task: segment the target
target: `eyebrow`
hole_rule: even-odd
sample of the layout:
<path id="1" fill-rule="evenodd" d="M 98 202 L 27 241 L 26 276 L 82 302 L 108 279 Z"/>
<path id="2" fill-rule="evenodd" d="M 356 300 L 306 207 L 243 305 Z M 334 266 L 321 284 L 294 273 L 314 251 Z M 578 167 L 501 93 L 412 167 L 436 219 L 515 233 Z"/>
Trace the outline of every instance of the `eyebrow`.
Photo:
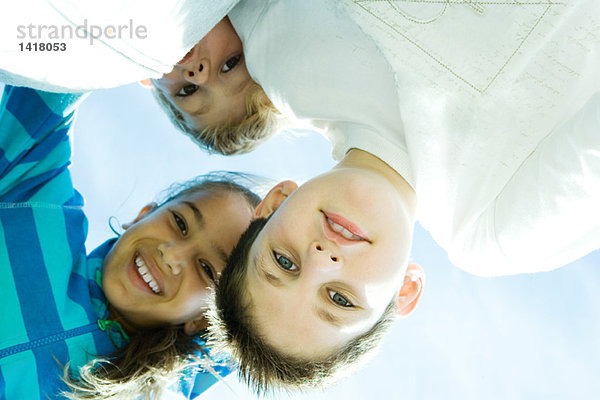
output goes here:
<path id="1" fill-rule="evenodd" d="M 203 91 L 205 94 L 205 99 L 202 104 L 198 109 L 194 110 L 186 111 L 185 107 L 181 107 L 185 104 L 187 104 L 186 101 L 190 96 L 186 96 L 182 98 L 175 94 L 171 94 L 171 97 L 180 109 L 180 111 L 190 116 L 196 116 L 203 115 L 207 113 L 211 110 L 213 103 L 211 94 L 208 92 L 201 86 L 199 86 L 198 91 Z M 195 93 L 191 95 L 192 97 Z"/>
<path id="2" fill-rule="evenodd" d="M 342 326 L 341 319 L 336 316 L 328 311 L 324 309 L 316 307 L 315 306 L 315 311 L 319 318 L 325 322 L 329 323 L 339 328 L 343 327 Z"/>
<path id="3" fill-rule="evenodd" d="M 220 259 L 225 263 L 223 264 L 227 264 L 228 258 L 228 257 L 225 251 L 219 246 L 214 242 L 211 242 L 211 245 L 213 249 L 213 251 L 215 251 Z"/>
<path id="4" fill-rule="evenodd" d="M 274 286 L 280 287 L 283 286 L 283 281 L 278 277 L 268 272 L 265 265 L 264 258 L 257 254 L 254 258 L 253 262 L 260 272 L 259 276 L 263 278 L 269 283 Z"/>
<path id="5" fill-rule="evenodd" d="M 193 112 L 187 113 L 192 116 L 197 116 L 206 114 L 210 111 L 212 107 L 212 103 L 208 102 L 195 111 Z"/>
<path id="6" fill-rule="evenodd" d="M 192 211 L 194 215 L 196 222 L 200 227 L 204 225 L 204 218 L 201 212 L 196 206 L 195 204 L 189 201 L 183 201 L 182 203 L 188 206 Z"/>
<path id="7" fill-rule="evenodd" d="M 266 268 L 264 256 L 263 258 L 260 253 L 254 256 L 253 261 L 254 265 L 258 268 L 259 274 L 261 277 L 273 286 L 280 287 L 284 285 L 283 281 L 278 277 L 268 272 Z M 334 326 L 340 328 L 344 326 L 342 319 L 341 319 L 325 309 L 315 306 L 314 311 L 321 320 Z"/>
<path id="8" fill-rule="evenodd" d="M 240 82 L 240 83 L 235 86 L 231 92 L 232 95 L 236 95 L 243 91 L 243 90 L 253 82 L 251 78 L 248 79 L 248 80 Z"/>
<path id="9" fill-rule="evenodd" d="M 268 272 L 265 265 L 264 258 L 257 254 L 254 258 L 254 263 L 257 267 L 260 272 L 259 276 L 261 276 L 269 283 L 274 286 L 279 287 L 284 285 L 280 278 Z M 330 312 L 322 308 L 315 306 L 314 310 L 318 317 L 325 322 L 333 325 L 336 327 L 341 328 L 343 325 L 341 319 Z"/>

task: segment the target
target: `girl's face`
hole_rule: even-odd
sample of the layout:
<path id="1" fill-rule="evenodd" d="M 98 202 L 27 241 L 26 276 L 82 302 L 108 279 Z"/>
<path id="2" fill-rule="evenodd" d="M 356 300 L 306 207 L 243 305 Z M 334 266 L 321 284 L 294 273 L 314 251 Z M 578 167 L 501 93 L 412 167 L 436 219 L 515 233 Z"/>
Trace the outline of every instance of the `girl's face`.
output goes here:
<path id="1" fill-rule="evenodd" d="M 153 204 L 146 206 L 118 240 L 105 259 L 103 265 L 103 287 L 109 303 L 118 314 L 135 327 L 147 327 L 187 323 L 194 324 L 203 324 L 203 317 L 211 287 L 225 266 L 227 258 L 241 235 L 250 223 L 252 211 L 248 203 L 241 194 L 218 190 L 204 190 L 199 192 L 181 196 L 157 208 Z"/>
<path id="2" fill-rule="evenodd" d="M 158 90 L 162 90 L 186 119 L 188 124 L 198 129 L 219 125 L 229 121 L 236 123 L 242 120 L 246 114 L 246 95 L 253 82 L 246 68 L 241 41 L 230 23 L 228 18 L 224 18 L 201 40 L 184 57 L 170 72 L 154 82 Z"/>

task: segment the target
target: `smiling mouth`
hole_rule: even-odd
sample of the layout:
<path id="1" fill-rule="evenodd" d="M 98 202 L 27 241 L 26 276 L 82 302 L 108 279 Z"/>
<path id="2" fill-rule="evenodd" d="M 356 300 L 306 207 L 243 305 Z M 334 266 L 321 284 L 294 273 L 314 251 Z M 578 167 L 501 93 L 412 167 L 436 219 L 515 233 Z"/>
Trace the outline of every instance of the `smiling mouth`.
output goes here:
<path id="1" fill-rule="evenodd" d="M 137 255 L 135 259 L 135 263 L 137 267 L 137 271 L 140 276 L 152 291 L 157 294 L 161 294 L 160 288 L 156 281 L 154 277 L 150 272 L 143 259 L 138 255 Z"/>
<path id="2" fill-rule="evenodd" d="M 355 235 L 348 230 L 342 226 L 332 221 L 331 219 L 327 218 L 327 221 L 331 227 L 334 231 L 339 233 L 347 239 L 352 240 L 365 240 L 365 239 L 359 236 Z"/>
<path id="3" fill-rule="evenodd" d="M 364 234 L 359 227 L 339 215 L 326 212 L 323 212 L 326 221 L 331 230 L 336 233 L 340 235 L 345 239 L 352 241 L 365 241 L 371 243 L 371 242 Z"/>

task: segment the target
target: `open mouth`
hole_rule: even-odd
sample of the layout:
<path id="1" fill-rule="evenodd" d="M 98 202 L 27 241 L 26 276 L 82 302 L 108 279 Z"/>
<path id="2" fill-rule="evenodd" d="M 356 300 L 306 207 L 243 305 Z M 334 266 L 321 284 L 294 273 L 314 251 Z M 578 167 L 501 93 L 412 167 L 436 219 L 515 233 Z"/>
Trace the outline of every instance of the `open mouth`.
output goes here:
<path id="1" fill-rule="evenodd" d="M 137 267 L 137 271 L 140 276 L 146 284 L 154 293 L 158 294 L 162 293 L 158 284 L 154 276 L 150 272 L 143 259 L 143 258 L 138 255 L 136 255 L 135 259 L 135 263 Z"/>
<path id="2" fill-rule="evenodd" d="M 327 221 L 330 225 L 334 231 L 339 233 L 347 239 L 352 240 L 365 240 L 359 236 L 355 235 L 348 230 L 342 226 L 334 222 L 329 218 L 327 218 Z"/>
<path id="3" fill-rule="evenodd" d="M 334 232 L 340 235 L 345 239 L 349 241 L 365 241 L 370 243 L 370 241 L 358 226 L 339 215 L 325 212 L 323 212 L 326 222 L 330 229 Z"/>

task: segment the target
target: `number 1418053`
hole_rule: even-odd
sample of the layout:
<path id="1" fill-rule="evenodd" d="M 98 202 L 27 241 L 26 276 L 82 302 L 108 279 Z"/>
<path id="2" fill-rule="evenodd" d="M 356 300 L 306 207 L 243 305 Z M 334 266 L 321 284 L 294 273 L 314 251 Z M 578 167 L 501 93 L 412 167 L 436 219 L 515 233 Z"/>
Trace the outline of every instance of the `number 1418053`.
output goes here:
<path id="1" fill-rule="evenodd" d="M 66 51 L 66 43 L 58 42 L 26 42 L 28 43 L 20 42 L 19 45 L 21 51 Z"/>

